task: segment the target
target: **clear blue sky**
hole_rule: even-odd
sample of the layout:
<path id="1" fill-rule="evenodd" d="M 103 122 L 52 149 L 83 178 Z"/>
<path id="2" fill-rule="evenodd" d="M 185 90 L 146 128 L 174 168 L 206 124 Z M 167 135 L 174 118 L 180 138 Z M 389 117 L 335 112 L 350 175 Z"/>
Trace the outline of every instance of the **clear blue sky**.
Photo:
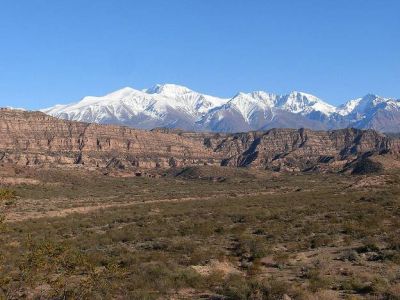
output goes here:
<path id="1" fill-rule="evenodd" d="M 144 88 L 159 83 L 175 83 L 185 85 L 197 91 L 223 96 L 232 96 L 239 91 L 264 90 L 279 93 L 285 93 L 294 90 L 309 92 L 333 104 L 371 92 L 400 99 L 400 0 L 280 0 L 148 0 L 144 1 L 118 0 L 10 0 L 0 2 L 0 106 L 8 105 L 36 109 L 62 103 L 74 102 L 86 95 L 101 95 L 125 86 Z"/>

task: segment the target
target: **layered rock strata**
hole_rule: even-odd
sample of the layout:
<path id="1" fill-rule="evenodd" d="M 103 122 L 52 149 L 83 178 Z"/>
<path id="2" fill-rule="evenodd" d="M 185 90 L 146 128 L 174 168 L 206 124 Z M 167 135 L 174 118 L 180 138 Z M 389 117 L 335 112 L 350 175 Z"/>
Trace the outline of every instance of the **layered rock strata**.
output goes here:
<path id="1" fill-rule="evenodd" d="M 2 109 L 0 113 L 0 162 L 24 165 L 79 165 L 91 168 L 145 169 L 206 165 L 261 168 L 279 171 L 316 171 L 339 170 L 348 164 L 364 156 L 394 154 L 400 153 L 400 139 L 387 137 L 372 130 L 345 129 L 330 131 L 314 131 L 306 129 L 274 129 L 263 132 L 253 132 L 233 134 L 203 133 L 184 132 L 177 130 L 159 129 L 148 131 L 118 126 L 93 124 L 61 120 L 49 116 L 39 112 L 30 112 Z"/>

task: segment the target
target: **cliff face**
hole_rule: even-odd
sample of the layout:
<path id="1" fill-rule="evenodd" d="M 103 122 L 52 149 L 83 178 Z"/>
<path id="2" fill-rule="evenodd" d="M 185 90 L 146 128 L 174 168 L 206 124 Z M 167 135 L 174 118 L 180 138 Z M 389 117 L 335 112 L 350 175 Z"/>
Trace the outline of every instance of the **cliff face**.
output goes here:
<path id="1" fill-rule="evenodd" d="M 92 124 L 59 120 L 38 112 L 27 112 L 4 110 L 0 112 L 0 157 L 2 161 L 26 165 L 33 165 L 49 163 L 64 164 L 83 164 L 87 166 L 102 167 L 112 166 L 116 167 L 163 168 L 174 166 L 209 164 L 219 164 L 218 155 L 214 155 L 213 151 L 204 147 L 197 141 L 174 134 L 138 130 L 117 126 Z"/>
<path id="2" fill-rule="evenodd" d="M 308 170 L 336 170 L 363 155 L 375 155 L 400 152 L 400 140 L 392 139 L 371 130 L 365 131 L 353 129 L 347 129 L 332 131 L 314 131 L 302 129 L 274 129 L 264 132 L 254 132 L 235 134 L 193 133 L 159 129 L 151 131 L 139 130 L 117 126 L 92 124 L 60 120 L 38 112 L 27 112 L 12 110 L 0 110 L 0 162 L 26 165 L 42 165 L 46 164 L 65 165 L 79 164 L 89 167 L 110 167 L 124 169 L 138 169 L 179 167 L 193 165 L 216 165 L 240 167 L 256 167 L 277 170 L 303 171 Z"/>
<path id="3" fill-rule="evenodd" d="M 231 135 L 221 140 L 219 144 L 213 150 L 223 154 L 224 159 L 221 164 L 232 166 L 260 166 L 264 168 L 275 170 L 290 170 L 299 171 L 332 168 L 341 168 L 346 164 L 359 157 L 365 155 L 376 155 L 390 153 L 398 153 L 400 148 L 400 144 L 397 140 L 393 140 L 372 130 L 365 131 L 354 129 L 347 129 L 332 131 L 313 131 L 306 129 L 273 129 L 266 132 L 255 132 Z"/>

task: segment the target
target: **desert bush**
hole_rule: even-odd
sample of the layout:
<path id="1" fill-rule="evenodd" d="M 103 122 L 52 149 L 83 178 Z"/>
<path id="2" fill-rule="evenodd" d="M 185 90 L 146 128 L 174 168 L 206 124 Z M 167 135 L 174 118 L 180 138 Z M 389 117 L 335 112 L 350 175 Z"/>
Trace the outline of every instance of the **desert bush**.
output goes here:
<path id="1" fill-rule="evenodd" d="M 273 279 L 265 280 L 249 280 L 245 278 L 240 275 L 231 275 L 224 283 L 222 289 L 222 294 L 230 299 L 235 300 L 246 300 L 244 299 L 265 300 L 282 299 L 283 295 L 289 292 L 289 286 L 284 282 Z"/>
<path id="2" fill-rule="evenodd" d="M 273 257 L 274 257 L 274 261 L 278 264 L 279 267 L 281 267 L 288 263 L 290 258 L 290 257 L 289 253 L 281 251 L 276 253 L 275 253 Z"/>
<path id="3" fill-rule="evenodd" d="M 243 259 L 246 259 L 252 261 L 256 259 L 262 258 L 264 256 L 268 253 L 268 248 L 264 238 L 258 236 L 254 237 L 249 235 L 241 235 L 238 239 L 234 250 L 235 254 Z"/>
<path id="4" fill-rule="evenodd" d="M 340 257 L 341 260 L 345 261 L 358 262 L 360 259 L 360 257 L 357 251 L 348 249 L 350 250 L 348 250 L 344 251 Z"/>
<path id="5" fill-rule="evenodd" d="M 347 291 L 354 291 L 358 293 L 363 293 L 361 294 L 369 293 L 373 291 L 371 284 L 367 282 L 363 282 L 360 278 L 356 277 L 352 277 L 350 278 L 342 281 L 341 285 L 341 289 Z"/>
<path id="6" fill-rule="evenodd" d="M 4 203 L 5 205 L 9 205 L 13 203 L 13 200 L 17 197 L 16 192 L 7 188 L 0 188 L 0 204 Z M 5 219 L 5 215 L 3 210 L 0 206 L 0 232 L 4 230 L 5 222 L 4 224 Z"/>
<path id="7" fill-rule="evenodd" d="M 315 292 L 319 291 L 323 289 L 328 289 L 331 284 L 331 280 L 330 280 L 322 275 L 321 274 L 319 270 L 320 269 L 313 268 L 308 270 L 305 272 L 304 277 L 308 279 L 309 286 L 309 290 L 313 292 Z"/>
<path id="8" fill-rule="evenodd" d="M 44 297 L 48 299 L 163 299 L 185 297 L 188 290 L 196 295 L 204 293 L 227 299 L 282 299 L 285 293 L 293 299 L 328 299 L 338 293 L 345 295 L 364 293 L 366 297 L 379 295 L 380 299 L 396 299 L 398 275 L 394 270 L 400 254 L 398 236 L 400 210 L 399 187 L 395 185 L 365 190 L 341 189 L 348 187 L 350 181 L 359 180 L 348 175 L 320 175 L 303 177 L 283 175 L 270 181 L 259 182 L 247 180 L 244 188 L 255 192 L 272 187 L 277 193 L 255 196 L 243 195 L 243 184 L 238 181 L 214 184 L 211 190 L 209 182 L 197 180 L 175 182 L 168 178 L 152 181 L 145 178 L 115 179 L 108 177 L 91 180 L 72 175 L 51 177 L 46 181 L 63 180 L 62 186 L 15 186 L 17 194 L 27 204 L 7 207 L 8 211 L 20 213 L 37 212 L 31 203 L 39 203 L 37 211 L 49 207 L 63 208 L 87 205 L 107 204 L 111 201 L 121 203 L 137 201 L 139 205 L 114 207 L 84 214 L 72 214 L 66 217 L 43 218 L 12 223 L 0 234 L 0 287 L 16 299 L 20 291 L 27 291 L 48 283 L 55 292 Z M 230 263 L 239 273 L 228 270 L 215 270 L 209 275 L 197 273 L 195 266 L 208 266 L 213 259 Z M 148 200 L 189 197 L 213 194 L 217 196 L 203 201 L 187 201 L 167 203 L 142 203 L 142 199 Z M 262 258 L 266 257 L 281 267 L 268 270 Z M 360 273 L 376 272 L 383 278 L 374 279 L 373 275 L 361 277 Z M 313 270 L 327 266 L 329 276 Z M 376 254 L 383 258 L 372 263 L 368 258 Z M 327 289 L 336 291 L 324 298 L 319 298 Z M 292 187 L 308 187 L 292 194 Z M 224 197 L 230 192 L 237 193 L 237 197 Z M 275 275 L 279 280 L 263 279 Z M 363 197 L 368 197 L 371 201 L 359 201 Z M 31 243 L 24 242 L 30 234 Z M 67 199 L 60 202 L 55 202 L 57 198 Z M 390 200 L 390 206 L 383 205 Z"/>
<path id="9" fill-rule="evenodd" d="M 327 246 L 333 241 L 332 236 L 330 236 L 327 234 L 318 234 L 312 238 L 310 242 L 310 246 L 312 249 L 321 247 L 322 246 Z"/>
<path id="10" fill-rule="evenodd" d="M 378 246 L 374 240 L 368 239 L 364 241 L 363 245 L 355 249 L 359 253 L 375 252 L 379 252 L 380 250 L 379 246 Z"/>
<path id="11" fill-rule="evenodd" d="M 11 200 L 16 198 L 16 192 L 7 188 L 0 188 L 0 201 L 4 201 Z"/>

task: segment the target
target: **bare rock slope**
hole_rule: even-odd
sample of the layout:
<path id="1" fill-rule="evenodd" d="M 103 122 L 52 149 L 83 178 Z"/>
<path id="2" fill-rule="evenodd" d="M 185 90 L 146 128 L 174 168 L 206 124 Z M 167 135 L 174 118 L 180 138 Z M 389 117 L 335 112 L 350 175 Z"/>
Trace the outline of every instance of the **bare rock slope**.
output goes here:
<path id="1" fill-rule="evenodd" d="M 68 166 L 79 165 L 91 168 L 148 169 L 206 165 L 259 168 L 280 171 L 339 171 L 348 169 L 351 164 L 372 156 L 390 155 L 397 156 L 400 151 L 400 143 L 398 139 L 388 137 L 372 130 L 346 129 L 330 131 L 314 131 L 306 129 L 273 129 L 263 132 L 255 132 L 232 134 L 200 133 L 163 129 L 148 131 L 110 125 L 103 125 L 62 120 L 52 117 L 40 112 L 31 112 L 3 109 L 0 113 L 0 162 L 24 165 L 51 165 Z"/>

